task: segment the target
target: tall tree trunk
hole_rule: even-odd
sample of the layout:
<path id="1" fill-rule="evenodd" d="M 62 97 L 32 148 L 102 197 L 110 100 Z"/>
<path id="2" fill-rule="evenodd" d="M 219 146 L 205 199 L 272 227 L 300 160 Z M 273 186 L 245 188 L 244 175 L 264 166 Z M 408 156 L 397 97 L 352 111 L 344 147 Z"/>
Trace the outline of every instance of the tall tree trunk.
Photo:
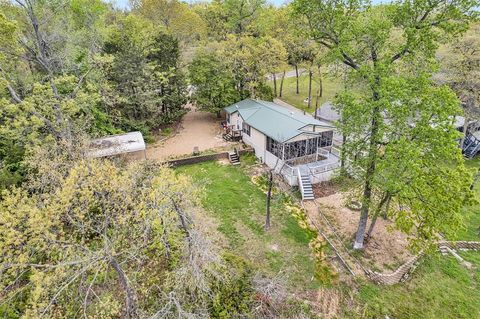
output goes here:
<path id="1" fill-rule="evenodd" d="M 316 96 L 315 107 L 314 118 L 317 119 L 318 108 L 319 100 L 320 91 L 321 90 L 317 89 Z"/>
<path id="2" fill-rule="evenodd" d="M 112 257 L 110 260 L 110 264 L 114 270 L 117 274 L 120 285 L 124 291 L 126 296 L 126 318 L 138 318 L 138 312 L 135 293 L 128 283 L 128 279 L 125 274 L 123 270 L 118 263 L 115 258 Z"/>
<path id="3" fill-rule="evenodd" d="M 379 128 L 379 120 L 381 116 L 379 105 L 377 103 L 372 110 L 372 118 L 370 130 L 370 140 L 368 152 L 368 156 L 367 169 L 364 178 L 364 183 L 362 207 L 360 218 L 354 244 L 354 249 L 363 249 L 366 226 L 368 220 L 369 210 L 372 194 L 372 182 L 376 167 L 377 155 L 377 136 Z M 380 79 L 378 74 L 375 79 L 375 86 L 373 89 L 373 100 L 376 104 L 380 97 L 378 91 L 380 84 Z"/>
<path id="4" fill-rule="evenodd" d="M 321 66 L 319 64 L 318 69 L 319 85 L 319 97 L 323 97 L 323 78 L 321 70 Z"/>
<path id="5" fill-rule="evenodd" d="M 321 70 L 321 66 L 319 64 L 318 67 L 318 72 L 319 82 L 319 86 L 316 93 L 315 110 L 315 116 L 313 117 L 317 118 L 318 106 L 320 97 L 324 96 L 323 95 L 323 86 Z"/>
<path id="6" fill-rule="evenodd" d="M 272 73 L 273 78 L 274 90 L 274 97 L 277 97 L 277 87 L 276 74 L 274 73 Z"/>
<path id="7" fill-rule="evenodd" d="M 296 94 L 299 94 L 299 81 L 298 66 L 299 65 L 295 64 L 296 80 Z"/>
<path id="8" fill-rule="evenodd" d="M 313 73 L 311 69 L 309 69 L 309 81 L 308 98 L 308 108 L 312 107 L 311 106 L 312 93 L 311 95 L 312 88 L 312 77 Z"/>
<path id="9" fill-rule="evenodd" d="M 346 174 L 346 169 L 345 165 L 346 159 L 346 155 L 344 151 L 341 151 L 340 155 L 341 165 L 341 172 L 342 174 Z M 347 139 L 347 136 L 344 134 L 342 134 L 342 149 L 345 144 Z"/>
<path id="10" fill-rule="evenodd" d="M 279 97 L 282 97 L 283 91 L 283 85 L 285 77 L 286 72 L 284 69 L 282 76 L 280 84 L 279 95 Z"/>
<path id="11" fill-rule="evenodd" d="M 381 212 L 384 205 L 386 204 L 388 211 L 388 207 L 390 202 L 391 197 L 390 194 L 387 193 L 381 200 L 376 210 L 369 227 L 368 232 L 367 230 L 366 241 L 368 242 L 370 238 L 376 224 L 377 219 Z"/>
<path id="12" fill-rule="evenodd" d="M 271 196 L 273 185 L 273 172 L 271 169 L 269 172 L 269 179 L 267 195 L 266 208 L 266 214 L 265 227 L 264 225 L 265 230 L 268 230 L 270 227 L 270 210 L 271 200 Z"/>

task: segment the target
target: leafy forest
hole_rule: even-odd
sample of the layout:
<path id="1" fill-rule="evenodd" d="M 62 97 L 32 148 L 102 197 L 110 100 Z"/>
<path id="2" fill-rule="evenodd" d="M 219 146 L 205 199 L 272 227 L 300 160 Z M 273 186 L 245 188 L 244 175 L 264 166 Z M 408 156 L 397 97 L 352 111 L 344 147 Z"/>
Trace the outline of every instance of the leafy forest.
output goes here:
<path id="1" fill-rule="evenodd" d="M 270 100 L 291 94 L 299 100 L 299 72 L 305 72 L 307 85 L 300 94 L 308 99 L 300 107 L 311 113 L 317 108 L 325 87 L 335 85 L 334 102 L 343 119 L 336 127 L 343 135 L 342 161 L 351 162 L 363 172 L 356 192 L 363 205 L 353 248 L 362 249 L 369 219 L 373 225 L 380 214 L 388 215 L 398 229 L 409 236 L 412 251 L 428 250 L 438 234 L 451 237 L 462 228 L 462 208 L 474 204 L 474 181 L 478 178 L 466 164 L 457 143 L 464 138 L 452 125 L 453 116 L 463 115 L 469 120 L 480 120 L 480 31 L 478 19 L 479 0 L 399 0 L 377 5 L 364 0 L 296 0 L 278 7 L 261 0 L 218 0 L 188 3 L 176 0 L 131 0 L 128 11 L 102 0 L 0 0 L 0 318 L 319 318 L 306 293 L 296 295 L 279 283 L 276 276 L 258 270 L 233 250 L 219 248 L 201 215 L 204 189 L 187 176 L 153 161 L 132 162 L 92 159 L 85 156 L 92 138 L 140 130 L 147 142 L 154 142 L 159 133 L 175 126 L 188 111 L 189 104 L 220 117 L 223 108 L 246 98 Z M 339 288 L 344 295 L 355 294 L 360 288 L 346 285 Z M 374 316 L 354 310 L 347 317 L 369 318 Z M 313 234 L 295 235 L 301 241 Z M 281 197 L 294 212 L 289 199 Z M 296 93 L 286 90 L 289 82 Z"/>

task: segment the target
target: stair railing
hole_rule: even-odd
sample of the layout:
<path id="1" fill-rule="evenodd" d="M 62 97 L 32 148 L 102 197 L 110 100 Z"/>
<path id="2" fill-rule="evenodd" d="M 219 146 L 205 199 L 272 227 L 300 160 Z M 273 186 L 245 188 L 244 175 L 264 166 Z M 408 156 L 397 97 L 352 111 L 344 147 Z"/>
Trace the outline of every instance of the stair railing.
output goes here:
<path id="1" fill-rule="evenodd" d="M 300 169 L 301 168 L 297 167 L 297 174 L 299 186 L 302 196 L 302 199 L 304 199 L 304 190 L 302 180 Z"/>
<path id="2" fill-rule="evenodd" d="M 480 143 L 477 143 L 474 147 L 471 153 L 471 157 L 474 157 L 476 155 L 480 148 Z"/>

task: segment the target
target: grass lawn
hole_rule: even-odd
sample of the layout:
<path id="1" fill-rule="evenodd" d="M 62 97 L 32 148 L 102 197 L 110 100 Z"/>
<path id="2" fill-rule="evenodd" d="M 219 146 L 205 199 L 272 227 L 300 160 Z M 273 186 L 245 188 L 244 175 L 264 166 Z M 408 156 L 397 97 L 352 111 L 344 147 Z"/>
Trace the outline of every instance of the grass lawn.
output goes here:
<path id="1" fill-rule="evenodd" d="M 361 283 L 357 299 L 363 308 L 362 314 L 347 314 L 348 317 L 371 318 L 384 318 L 385 314 L 392 318 L 480 318 L 480 252 L 476 251 L 458 252 L 462 257 L 474 265 L 475 269 L 468 269 L 451 256 L 442 256 L 439 252 L 423 259 L 411 278 L 406 283 L 402 283 L 392 286 L 378 286 L 371 283 Z M 465 216 L 465 228 L 458 233 L 453 240 L 480 240 L 478 229 L 480 225 L 480 203 L 469 207 L 465 207 L 463 211 Z M 466 166 L 474 169 L 480 167 L 480 158 L 467 161 Z M 477 197 L 480 201 L 480 182 L 475 187 Z"/>
<path id="2" fill-rule="evenodd" d="M 283 96 L 278 98 L 302 110 L 304 110 L 308 113 L 313 113 L 315 109 L 315 96 L 319 85 L 315 78 L 312 82 L 312 103 L 310 108 L 308 108 L 307 103 L 302 102 L 308 97 L 308 73 L 304 72 L 299 78 L 299 94 L 296 94 L 296 77 L 285 78 L 283 86 Z M 319 100 L 318 106 L 320 106 L 327 101 L 332 101 L 338 92 L 343 89 L 343 82 L 339 79 L 324 75 L 323 78 L 323 95 Z M 277 79 L 277 90 L 279 90 L 280 83 L 280 79 Z M 268 83 L 273 89 L 273 81 L 269 81 Z"/>
<path id="3" fill-rule="evenodd" d="M 407 282 L 391 286 L 380 286 L 369 283 L 362 284 L 359 290 L 358 299 L 363 306 L 361 313 L 351 314 L 348 317 L 357 318 L 385 318 L 385 314 L 392 318 L 429 318 L 433 319 L 442 318 L 480 318 L 480 286 L 478 270 L 469 270 L 460 264 L 451 256 L 443 256 L 438 253 L 423 259 L 420 265 Z M 476 266 L 480 266 L 480 256 L 478 252 L 468 252 L 472 257 L 470 261 L 476 258 Z"/>
<path id="4" fill-rule="evenodd" d="M 217 230 L 225 236 L 225 248 L 248 259 L 255 266 L 272 276 L 280 272 L 288 274 L 289 286 L 294 291 L 319 288 L 320 284 L 313 279 L 314 264 L 308 245 L 310 239 L 298 225 L 295 219 L 286 212 L 281 195 L 276 195 L 272 208 L 272 228 L 266 233 L 263 228 L 265 209 L 265 194 L 250 180 L 247 171 L 254 158 L 244 157 L 242 166 L 223 165 L 216 162 L 209 162 L 176 168 L 177 173 L 189 175 L 199 185 L 204 187 L 203 206 L 205 210 L 216 222 Z M 438 253 L 423 258 L 419 266 L 407 282 L 389 286 L 381 286 L 357 278 L 353 284 L 342 283 L 332 289 L 343 291 L 342 295 L 351 296 L 355 300 L 354 305 L 349 301 L 344 301 L 340 318 L 385 318 L 385 314 L 392 318 L 400 319 L 405 318 L 480 318 L 480 252 L 459 252 L 465 259 L 474 265 L 475 269 L 468 269 L 451 256 L 443 256 Z M 457 239 L 480 240 L 476 230 L 479 226 L 480 204 L 465 209 L 467 227 L 458 234 Z M 467 162 L 469 167 L 480 167 L 480 160 Z M 480 185 L 475 189 L 480 195 Z"/>
<path id="5" fill-rule="evenodd" d="M 465 228 L 458 232 L 454 239 L 459 240 L 473 240 L 480 241 L 480 179 L 476 182 L 475 187 L 476 198 L 478 202 L 477 204 L 470 207 L 467 207 L 463 209 L 465 220 Z M 472 169 L 475 175 L 476 170 L 480 169 L 480 157 L 477 156 L 476 158 L 466 161 L 466 166 Z"/>
<path id="6" fill-rule="evenodd" d="M 202 204 L 205 210 L 217 223 L 217 230 L 224 235 L 226 242 L 225 248 L 248 259 L 255 266 L 271 275 L 284 271 L 291 287 L 296 290 L 314 288 L 319 286 L 318 282 L 313 278 L 314 268 L 314 262 L 308 245 L 310 238 L 298 225 L 296 219 L 289 214 L 285 208 L 283 195 L 276 195 L 273 200 L 271 214 L 272 225 L 270 230 L 264 231 L 265 207 L 266 197 L 259 187 L 251 182 L 250 176 L 245 173 L 253 160 L 250 156 L 243 156 L 241 166 L 223 165 L 214 161 L 175 168 L 178 173 L 190 176 L 196 184 L 204 188 Z"/>

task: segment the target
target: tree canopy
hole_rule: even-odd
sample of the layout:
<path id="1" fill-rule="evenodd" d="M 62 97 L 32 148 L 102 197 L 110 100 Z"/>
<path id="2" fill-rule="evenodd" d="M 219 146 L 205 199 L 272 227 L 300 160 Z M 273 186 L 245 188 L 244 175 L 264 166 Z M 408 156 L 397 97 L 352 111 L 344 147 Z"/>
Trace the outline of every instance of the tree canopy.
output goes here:
<path id="1" fill-rule="evenodd" d="M 344 155 L 353 162 L 351 170 L 359 171 L 362 187 L 362 211 L 354 246 L 362 249 L 370 208 L 383 202 L 379 193 L 390 193 L 389 187 L 384 184 L 383 170 L 387 171 L 399 164 L 397 160 L 382 161 L 388 154 L 389 145 L 398 143 L 403 139 L 398 135 L 405 132 L 409 147 L 417 147 L 405 160 L 405 169 L 416 167 L 412 160 L 422 161 L 423 173 L 441 167 L 445 174 L 451 176 L 448 183 L 460 190 L 455 197 L 448 197 L 449 189 L 445 187 L 429 187 L 429 195 L 449 198 L 449 203 L 456 208 L 448 212 L 457 219 L 461 205 L 469 196 L 468 186 L 470 178 L 463 167 L 460 150 L 456 145 L 452 117 L 461 113 L 456 96 L 446 88 L 434 88 L 430 78 L 436 66 L 434 56 L 441 40 L 458 34 L 467 29 L 471 17 L 475 15 L 474 2 L 461 0 L 447 3 L 436 1 L 403 1 L 377 6 L 361 1 L 323 1 L 297 0 L 293 3 L 295 14 L 305 20 L 307 33 L 317 42 L 329 50 L 330 56 L 349 67 L 350 77 L 364 86 L 360 99 L 354 98 L 348 93 L 336 102 L 343 119 L 339 127 L 347 142 L 343 146 Z M 432 210 L 431 202 L 425 199 L 425 194 L 417 193 L 410 194 L 407 204 L 401 196 L 396 198 L 401 202 L 397 210 L 402 217 L 408 210 L 411 223 L 416 219 L 423 221 L 416 226 L 431 228 L 428 234 L 420 232 L 418 238 L 423 239 L 442 229 L 439 220 L 448 223 L 443 219 L 424 219 L 425 215 L 437 215 L 442 208 Z M 429 183 L 441 182 L 439 177 L 421 175 L 398 179 L 394 182 L 406 186 L 429 179 Z M 440 143 L 424 144 L 428 136 L 416 137 L 407 134 L 412 131 L 432 133 Z M 434 99 L 434 91 L 441 92 L 442 99 Z M 435 157 L 437 161 L 426 161 L 426 155 Z M 399 228 L 405 223 L 405 219 L 397 219 Z M 417 85 L 418 90 L 408 85 L 408 80 Z M 416 203 L 410 197 L 416 195 Z M 397 127 L 403 120 L 403 127 Z M 452 221 L 452 227 L 458 224 Z M 438 109 L 434 105 L 443 107 Z"/>

